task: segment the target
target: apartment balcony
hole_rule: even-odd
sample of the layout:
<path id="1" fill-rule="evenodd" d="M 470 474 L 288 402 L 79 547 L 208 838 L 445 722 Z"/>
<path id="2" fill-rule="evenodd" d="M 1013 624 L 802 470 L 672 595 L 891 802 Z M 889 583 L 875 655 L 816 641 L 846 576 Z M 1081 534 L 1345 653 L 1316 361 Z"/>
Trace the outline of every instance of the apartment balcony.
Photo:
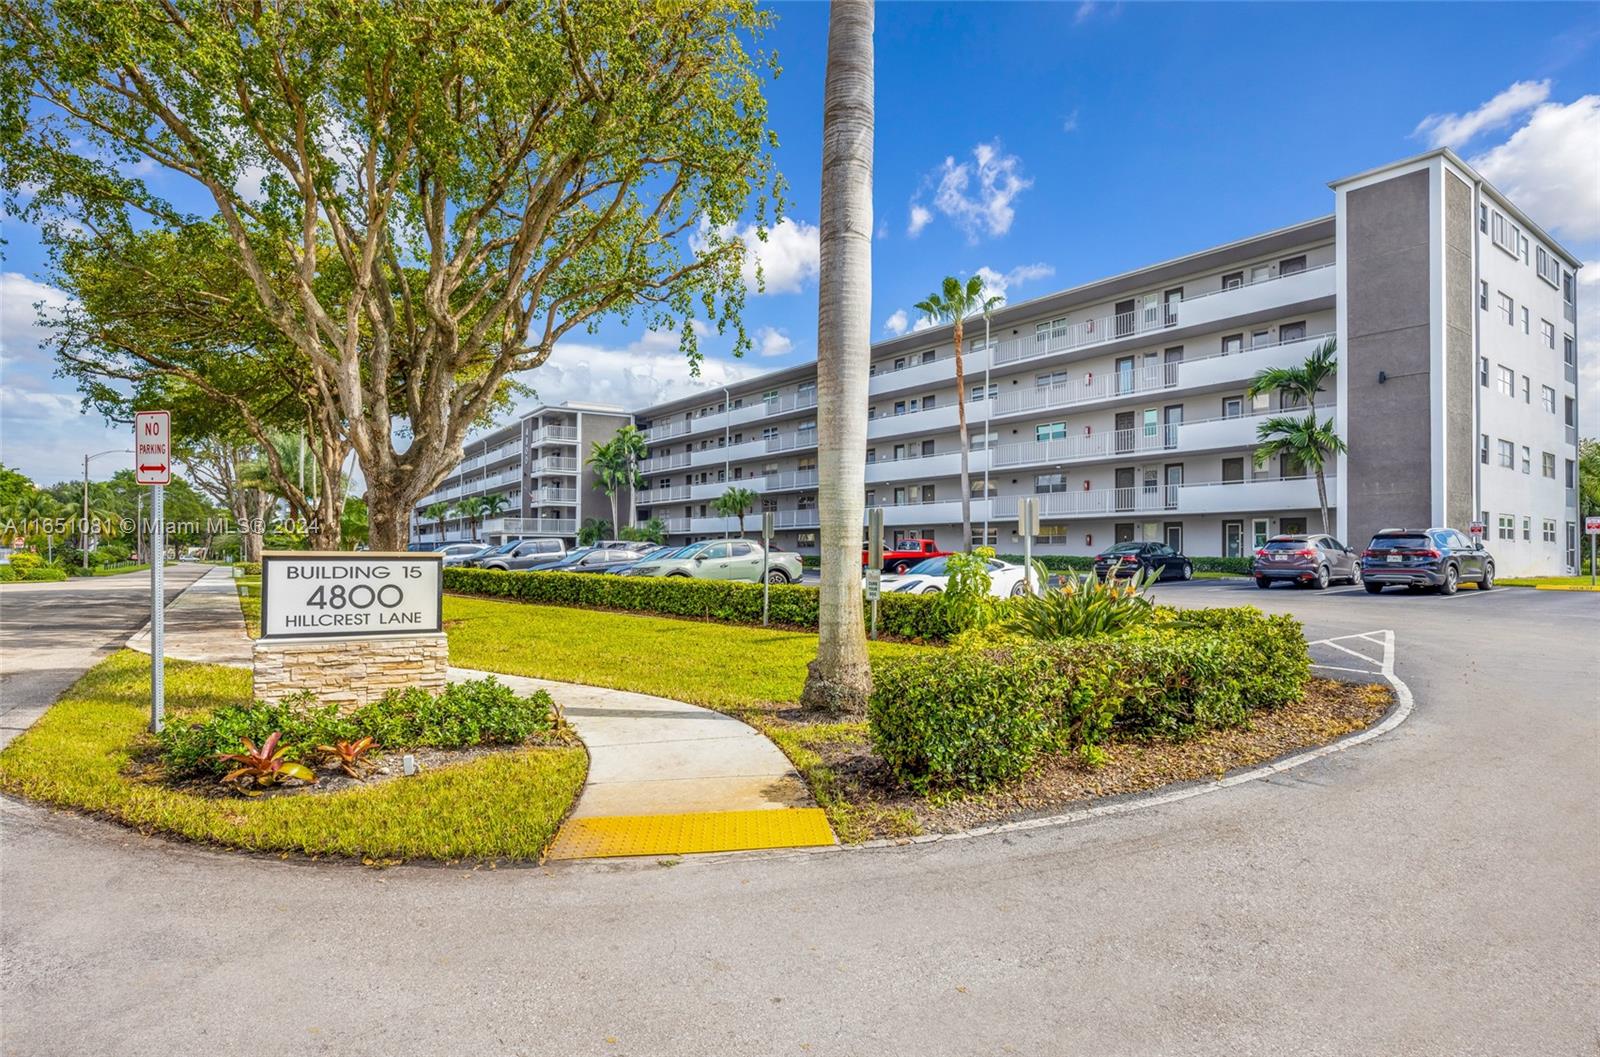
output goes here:
<path id="1" fill-rule="evenodd" d="M 817 431 L 813 429 L 784 434 L 779 434 L 765 439 L 765 452 L 769 454 L 790 451 L 813 449 L 817 447 Z"/>
<path id="2" fill-rule="evenodd" d="M 1318 502 L 1315 478 L 1307 477 L 1244 482 L 1214 482 L 1195 484 L 1141 486 L 1039 494 L 1040 516 L 1046 519 L 1104 517 L 1161 513 L 1167 516 L 1241 514 L 1269 511 L 1317 509 Z M 1015 495 L 991 500 L 990 521 L 1015 521 L 1017 516 Z M 1330 501 L 1335 492 L 1335 478 L 1326 478 Z"/>
<path id="3" fill-rule="evenodd" d="M 817 396 L 815 390 L 810 390 L 784 394 L 761 402 L 765 415 L 770 416 L 790 412 L 806 410 L 817 407 Z"/>
<path id="4" fill-rule="evenodd" d="M 1045 334 L 1028 335 L 997 343 L 994 362 L 997 366 L 1185 330 L 1194 330 L 1219 324 L 1226 320 L 1274 312 L 1294 306 L 1331 298 L 1335 295 L 1334 265 L 1328 264 L 1302 271 L 1273 277 L 1227 289 L 1169 302 L 1148 300 L 1131 311 L 1086 319 Z"/>
<path id="5" fill-rule="evenodd" d="M 648 443 L 658 443 L 676 437 L 688 434 L 696 427 L 692 420 L 677 419 L 665 422 L 651 427 L 642 433 Z M 714 417 L 720 418 L 723 416 L 719 415 Z"/>
<path id="6" fill-rule="evenodd" d="M 556 456 L 546 456 L 537 460 L 532 467 L 533 473 L 570 474 L 576 474 L 581 467 L 577 458 Z"/>
<path id="7" fill-rule="evenodd" d="M 1182 455 L 1205 451 L 1250 448 L 1257 443 L 1256 426 L 1267 417 L 1285 412 L 1269 411 L 1264 413 L 1159 425 L 1147 430 L 1143 427 L 1074 435 L 1048 440 L 997 445 L 994 454 L 994 467 L 1000 468 L 1049 465 L 1110 459 L 1133 458 L 1151 454 Z M 1319 415 L 1333 415 L 1332 406 L 1319 410 Z"/>
<path id="8" fill-rule="evenodd" d="M 924 455 L 909 451 L 898 458 L 879 456 L 876 460 L 866 463 L 864 480 L 869 484 L 958 476 L 960 469 L 960 452 L 956 450 Z M 978 450 L 970 453 L 968 461 L 969 474 L 981 475 L 989 465 L 989 452 Z"/>
<path id="9" fill-rule="evenodd" d="M 781 510 L 774 512 L 775 529 L 802 529 L 819 527 L 819 515 L 816 509 L 804 510 Z"/>
<path id="10" fill-rule="evenodd" d="M 1085 372 L 1084 377 L 1049 386 L 1014 387 L 1001 391 L 986 410 L 981 402 L 969 403 L 969 422 L 1064 410 L 1146 396 L 1246 383 L 1262 368 L 1303 360 L 1315 346 L 1334 335 L 1320 334 L 1288 342 L 1256 346 L 1242 352 L 1189 359 L 1180 362 L 1155 364 L 1122 371 Z"/>
<path id="11" fill-rule="evenodd" d="M 535 445 L 557 443 L 565 444 L 576 443 L 579 439 L 577 427 L 573 426 L 551 426 L 543 427 L 529 434 L 529 443 Z"/>
<path id="12" fill-rule="evenodd" d="M 691 459 L 691 454 L 686 452 L 679 452 L 652 456 L 643 460 L 639 464 L 639 471 L 646 474 L 662 472 L 689 466 Z"/>
<path id="13" fill-rule="evenodd" d="M 669 534 L 679 535 L 691 533 L 692 519 L 683 517 L 663 518 L 664 531 Z"/>
<path id="14" fill-rule="evenodd" d="M 536 501 L 541 504 L 562 505 L 569 506 L 578 504 L 578 492 L 576 488 L 551 487 L 543 487 L 532 493 Z"/>
<path id="15" fill-rule="evenodd" d="M 680 486 L 658 487 L 640 491 L 637 498 L 639 505 L 644 506 L 650 506 L 670 502 L 686 501 L 691 498 L 692 490 L 690 486 Z"/>
<path id="16" fill-rule="evenodd" d="M 933 432 L 943 432 L 955 429 L 958 424 L 958 410 L 952 398 L 952 403 L 896 414 L 883 414 L 881 408 L 879 414 L 868 422 L 867 434 L 869 441 L 878 441 L 892 437 Z M 969 429 L 974 420 L 969 406 Z"/>
<path id="17" fill-rule="evenodd" d="M 879 367 L 869 380 L 869 395 L 873 397 L 949 384 L 954 377 L 953 348 L 948 354 L 943 351 L 933 360 L 924 362 L 909 362 L 902 368 Z M 988 352 L 981 348 L 974 348 L 969 332 L 964 348 L 963 367 L 970 380 L 974 373 L 980 375 L 989 365 Z"/>
<path id="18" fill-rule="evenodd" d="M 557 535 L 571 535 L 577 532 L 577 520 L 570 518 L 537 518 L 506 517 L 489 519 L 482 523 L 481 533 L 505 536 L 525 536 L 542 534 Z"/>
<path id="19" fill-rule="evenodd" d="M 815 469 L 780 471 L 755 478 L 749 478 L 742 482 L 735 482 L 758 492 L 765 493 L 799 490 L 814 490 L 819 485 L 819 472 Z"/>

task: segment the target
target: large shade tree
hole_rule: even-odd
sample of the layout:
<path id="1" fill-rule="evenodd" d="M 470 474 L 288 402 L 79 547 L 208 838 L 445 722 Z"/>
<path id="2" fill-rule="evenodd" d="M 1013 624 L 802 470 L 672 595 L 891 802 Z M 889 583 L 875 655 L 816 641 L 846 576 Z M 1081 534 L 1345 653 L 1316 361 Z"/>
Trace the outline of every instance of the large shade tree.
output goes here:
<path id="1" fill-rule="evenodd" d="M 192 0 L 118 4 L 15 0 L 1 6 L 0 171 L 8 211 L 41 223 L 56 251 L 149 228 L 177 235 L 212 211 L 260 315 L 302 361 L 311 395 L 357 457 L 366 483 L 372 546 L 386 550 L 404 545 L 410 511 L 459 461 L 463 438 L 500 397 L 513 374 L 544 364 L 562 337 L 611 313 L 678 334 L 687 357 L 697 363 L 695 318 L 735 331 L 742 352 L 743 244 L 734 223 L 752 213 L 760 229 L 776 220 L 781 188 L 772 165 L 761 82 L 768 58 L 747 48 L 772 21 L 749 0 L 502 3 Z"/>
<path id="2" fill-rule="evenodd" d="M 958 414 L 960 458 L 960 489 L 962 516 L 962 547 L 970 547 L 972 538 L 971 521 L 971 488 L 969 472 L 969 444 L 967 414 L 967 394 L 963 353 L 964 321 L 972 315 L 991 313 L 1004 299 L 998 295 L 984 296 L 985 283 L 981 276 L 973 275 L 964 283 L 949 275 L 943 280 L 942 289 L 914 306 L 932 323 L 948 323 L 952 325 L 955 380 Z"/>
<path id="3" fill-rule="evenodd" d="M 864 709 L 871 685 L 863 617 L 859 559 L 862 537 L 870 340 L 873 140 L 874 130 L 874 8 L 871 0 L 834 0 L 831 6 L 824 94 L 818 328 L 819 545 L 822 559 L 819 605 L 818 657 L 810 663 L 802 700 L 806 705 L 834 712 Z"/>

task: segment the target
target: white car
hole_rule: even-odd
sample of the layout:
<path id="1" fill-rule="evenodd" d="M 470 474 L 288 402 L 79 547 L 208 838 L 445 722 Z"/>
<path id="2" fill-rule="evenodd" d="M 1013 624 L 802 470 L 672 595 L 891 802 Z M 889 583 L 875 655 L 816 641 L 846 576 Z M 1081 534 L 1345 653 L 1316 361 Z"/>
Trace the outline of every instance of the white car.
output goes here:
<path id="1" fill-rule="evenodd" d="M 886 575 L 882 577 L 880 591 L 886 593 L 934 594 L 943 592 L 947 588 L 948 577 L 946 565 L 947 556 L 928 558 L 915 565 L 904 575 Z M 1024 566 L 992 558 L 987 565 L 991 582 L 990 595 L 1003 598 L 1020 596 L 1025 593 L 1024 576 L 1027 571 Z M 1027 574 L 1036 591 L 1041 587 L 1037 572 Z"/>

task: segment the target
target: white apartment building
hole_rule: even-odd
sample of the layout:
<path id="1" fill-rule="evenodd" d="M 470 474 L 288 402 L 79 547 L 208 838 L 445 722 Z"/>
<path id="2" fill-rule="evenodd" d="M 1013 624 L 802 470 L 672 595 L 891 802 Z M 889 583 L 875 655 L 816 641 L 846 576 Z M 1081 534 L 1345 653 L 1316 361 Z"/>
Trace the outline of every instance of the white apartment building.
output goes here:
<path id="1" fill-rule="evenodd" d="M 1017 498 L 1038 496 L 1043 526 L 1033 545 L 1039 553 L 1090 554 L 1122 540 L 1161 539 L 1190 554 L 1245 556 L 1271 534 L 1322 530 L 1315 480 L 1287 459 L 1256 465 L 1256 427 L 1267 415 L 1302 412 L 1286 394 L 1244 395 L 1250 380 L 1264 367 L 1299 363 L 1323 340 L 1338 339 L 1340 375 L 1317 402 L 1351 449 L 1326 471 L 1332 533 L 1359 548 L 1378 528 L 1483 523 L 1501 574 L 1559 573 L 1576 565 L 1577 519 L 1576 260 L 1451 151 L 1440 150 L 1333 183 L 1335 213 L 1013 305 L 965 325 L 966 392 L 956 393 L 950 327 L 913 332 L 872 347 L 865 502 L 884 508 L 886 533 L 962 548 L 957 400 L 966 400 L 974 542 L 1019 553 Z M 672 539 L 685 541 L 733 532 L 733 520 L 712 514 L 711 502 L 735 483 L 760 495 L 759 509 L 774 510 L 781 545 L 807 554 L 817 549 L 816 364 L 807 363 L 632 413 L 651 442 L 637 513 L 662 518 Z"/>
<path id="2" fill-rule="evenodd" d="M 412 518 L 411 539 L 416 544 L 440 544 L 473 540 L 495 543 L 514 538 L 556 536 L 572 542 L 586 517 L 611 521 L 610 501 L 599 489 L 595 474 L 585 461 L 594 444 L 607 442 L 621 426 L 633 420 L 624 409 L 609 405 L 566 402 L 556 405 L 538 405 L 512 423 L 480 435 L 466 444 L 462 461 L 440 487 L 419 502 Z M 471 526 L 454 505 L 466 497 L 502 496 L 504 509 Z M 437 503 L 450 503 L 451 511 L 442 523 L 424 512 Z"/>

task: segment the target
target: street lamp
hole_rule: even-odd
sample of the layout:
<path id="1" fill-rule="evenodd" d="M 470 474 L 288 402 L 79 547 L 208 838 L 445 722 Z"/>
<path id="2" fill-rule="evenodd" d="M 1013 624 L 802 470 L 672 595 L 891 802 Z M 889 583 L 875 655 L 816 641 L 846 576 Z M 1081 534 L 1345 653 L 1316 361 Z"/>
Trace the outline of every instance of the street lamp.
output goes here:
<path id="1" fill-rule="evenodd" d="M 82 560 L 82 568 L 88 570 L 89 493 L 89 464 L 92 459 L 105 455 L 118 453 L 127 454 L 133 453 L 133 449 L 110 449 L 84 456 L 82 521 L 80 529 Z M 136 525 L 136 535 L 138 530 Z"/>

